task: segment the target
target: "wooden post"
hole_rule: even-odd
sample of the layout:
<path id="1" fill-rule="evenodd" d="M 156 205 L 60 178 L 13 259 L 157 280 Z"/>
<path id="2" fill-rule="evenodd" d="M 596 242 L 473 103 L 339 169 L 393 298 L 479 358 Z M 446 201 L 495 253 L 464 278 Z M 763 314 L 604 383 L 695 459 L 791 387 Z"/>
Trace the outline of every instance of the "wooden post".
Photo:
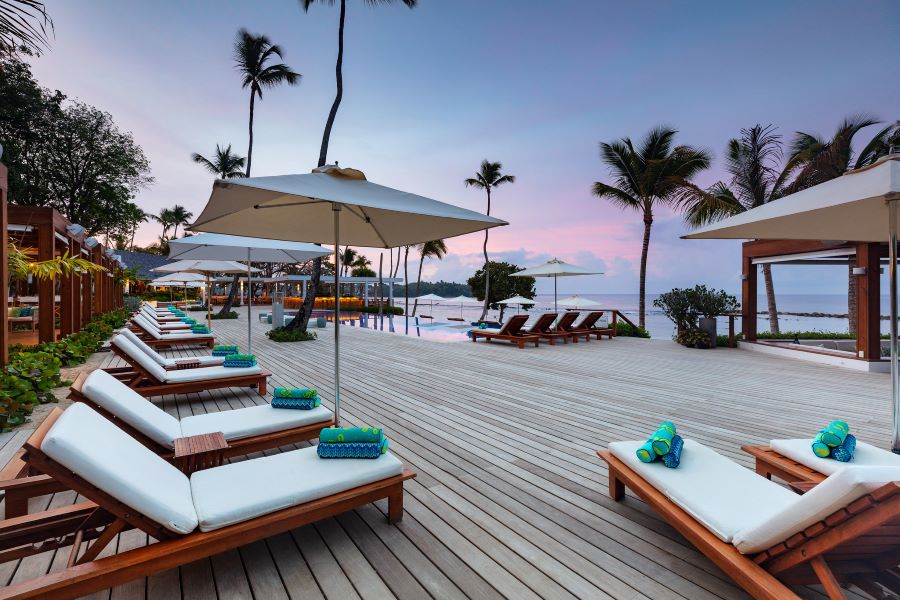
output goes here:
<path id="1" fill-rule="evenodd" d="M 74 270 L 71 276 L 73 289 L 72 303 L 73 323 L 73 328 L 74 332 L 79 332 L 86 323 L 83 321 L 82 304 L 82 278 L 80 272 Z M 81 242 L 73 238 L 71 242 L 72 256 L 79 258 L 83 258 L 81 251 L 82 246 Z"/>
<path id="2" fill-rule="evenodd" d="M 9 288 L 8 284 L 9 278 L 7 263 L 8 234 L 7 229 L 8 224 L 7 209 L 8 178 L 6 166 L 0 162 L 0 260 L 0 282 L 2 282 L 4 305 L 0 321 L 0 367 L 8 362 L 8 306 Z"/>
<path id="3" fill-rule="evenodd" d="M 103 313 L 103 280 L 105 277 L 105 272 L 99 271 L 95 271 L 93 278 L 93 314 L 98 315 Z M 103 267 L 103 248 L 99 243 L 91 249 L 91 254 L 92 262 Z"/>
<path id="4" fill-rule="evenodd" d="M 93 307 L 92 302 L 92 276 L 90 272 L 81 273 L 81 307 L 82 315 L 81 317 L 82 327 L 88 324 L 92 318 L 92 311 Z M 88 247 L 88 259 L 92 258 Z"/>
<path id="5" fill-rule="evenodd" d="M 72 334 L 75 330 L 74 323 L 74 302 L 75 286 L 74 273 L 67 275 L 60 276 L 60 332 L 62 337 Z M 69 256 L 73 256 L 73 248 L 74 240 L 67 236 L 67 250 Z"/>
<path id="6" fill-rule="evenodd" d="M 857 357 L 869 361 L 879 361 L 881 357 L 880 328 L 881 324 L 880 311 L 880 263 L 881 249 L 880 244 L 874 243 L 857 243 L 856 268 L 865 268 L 865 274 L 854 276 L 857 287 Z"/>
<path id="7" fill-rule="evenodd" d="M 746 341 L 754 342 L 757 338 L 757 267 L 753 262 L 751 257 L 746 255 L 746 248 L 744 248 L 744 255 L 742 259 L 742 332 Z"/>
<path id="8" fill-rule="evenodd" d="M 38 281 L 38 330 L 40 342 L 56 342 L 55 289 L 56 277 Z M 38 250 L 38 261 L 45 261 L 52 260 L 55 256 L 55 241 L 54 228 L 52 219 L 45 223 L 41 223 L 37 228 Z"/>

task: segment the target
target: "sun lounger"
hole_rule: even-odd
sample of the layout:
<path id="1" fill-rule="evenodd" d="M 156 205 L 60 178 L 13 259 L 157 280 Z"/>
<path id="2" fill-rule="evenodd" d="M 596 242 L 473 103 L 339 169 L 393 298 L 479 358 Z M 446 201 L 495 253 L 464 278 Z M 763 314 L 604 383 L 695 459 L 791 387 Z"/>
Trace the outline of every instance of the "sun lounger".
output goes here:
<path id="1" fill-rule="evenodd" d="M 602 335 L 607 335 L 611 340 L 615 333 L 613 329 L 608 327 L 598 327 L 597 323 L 604 313 L 604 311 L 592 311 L 585 316 L 580 323 L 572 325 L 569 329 L 573 334 L 579 335 L 586 335 L 586 339 L 590 339 L 590 335 L 595 335 L 598 340 L 602 339 Z"/>
<path id="2" fill-rule="evenodd" d="M 164 332 L 155 327 L 145 318 L 141 315 L 136 315 L 131 321 L 136 327 L 135 333 L 141 336 L 145 343 L 153 347 L 168 347 L 179 346 L 200 345 L 212 348 L 215 344 L 215 340 L 212 335 L 202 334 L 195 334 L 187 331 L 183 332 Z"/>
<path id="3" fill-rule="evenodd" d="M 110 368 L 105 370 L 145 397 L 149 397 L 167 394 L 181 394 L 230 387 L 256 387 L 258 392 L 263 397 L 266 393 L 266 382 L 271 373 L 258 365 L 236 368 L 221 366 L 214 366 L 167 370 L 161 366 L 122 335 L 117 335 L 111 340 L 110 348 L 114 354 L 124 359 L 129 365 L 128 367 Z"/>
<path id="4" fill-rule="evenodd" d="M 634 453 L 643 441 L 613 443 L 598 455 L 609 464 L 609 488 L 612 499 L 623 500 L 626 487 L 648 504 L 753 597 L 774 600 L 799 598 L 788 586 L 794 584 L 822 584 L 831 599 L 844 598 L 839 581 L 871 586 L 877 581 L 896 592 L 900 592 L 900 578 L 892 571 L 897 567 L 900 538 L 895 532 L 900 524 L 900 467 L 856 467 L 839 470 L 802 496 L 759 476 L 700 444 L 686 439 L 679 468 L 670 470 L 660 463 L 642 463 Z"/>
<path id="5" fill-rule="evenodd" d="M 771 441 L 768 446 L 758 446 L 748 445 L 742 446 L 743 450 L 756 458 L 756 473 L 770 479 L 774 476 L 788 482 L 819 482 L 839 469 L 848 466 L 893 466 L 900 467 L 900 456 L 858 440 L 852 461 L 845 463 L 829 458 L 818 457 L 811 452 L 811 439 L 780 439 Z"/>
<path id="6" fill-rule="evenodd" d="M 561 339 L 565 344 L 573 336 L 567 332 L 552 329 L 552 324 L 558 318 L 558 313 L 547 313 L 539 316 L 537 320 L 527 331 L 527 333 L 538 336 L 549 341 L 550 345 L 555 345 L 556 340 Z"/>
<path id="7" fill-rule="evenodd" d="M 125 583 L 257 541 L 386 498 L 390 522 L 400 521 L 403 513 L 403 482 L 416 476 L 390 453 L 374 459 L 319 460 L 314 447 L 232 463 L 186 475 L 80 402 L 63 411 L 51 414 L 25 443 L 25 461 L 86 498 L 87 502 L 0 522 L 0 556 L 6 561 L 72 545 L 66 568 L 0 588 L 0 598 L 73 598 Z M 122 531 L 138 528 L 157 542 L 101 558 L 97 557 Z"/>
<path id="8" fill-rule="evenodd" d="M 139 312 L 150 319 L 159 322 L 163 322 L 172 323 L 181 322 L 181 318 L 174 314 L 168 311 L 162 312 L 156 312 L 144 306 Z"/>
<path id="9" fill-rule="evenodd" d="M 520 349 L 524 348 L 526 343 L 532 343 L 537 347 L 540 341 L 540 336 L 528 334 L 520 331 L 528 319 L 528 315 L 517 315 L 510 318 L 504 326 L 498 331 L 494 331 L 479 329 L 472 329 L 470 334 L 473 342 L 476 342 L 478 338 L 483 338 L 489 341 L 495 340 L 508 341 L 517 345 Z"/>
<path id="10" fill-rule="evenodd" d="M 218 366 L 224 364 L 225 356 L 217 356 L 205 355 L 175 358 L 168 358 L 161 355 L 154 349 L 146 344 L 141 338 L 128 328 L 123 328 L 118 332 L 125 337 L 154 360 L 159 365 L 168 370 L 172 369 L 191 368 L 213 366 Z"/>

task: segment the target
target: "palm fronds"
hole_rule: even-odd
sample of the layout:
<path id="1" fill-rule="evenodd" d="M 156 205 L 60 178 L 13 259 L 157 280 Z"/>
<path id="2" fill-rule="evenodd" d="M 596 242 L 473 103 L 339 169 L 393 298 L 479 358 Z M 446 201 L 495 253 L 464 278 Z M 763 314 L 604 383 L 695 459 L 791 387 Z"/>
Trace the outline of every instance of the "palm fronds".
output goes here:
<path id="1" fill-rule="evenodd" d="M 38 55 L 44 50 L 49 48 L 49 37 L 53 35 L 54 29 L 53 21 L 47 11 L 43 1 L 37 0 L 0 0 L 0 53 L 11 53 L 21 48 L 27 53 Z"/>

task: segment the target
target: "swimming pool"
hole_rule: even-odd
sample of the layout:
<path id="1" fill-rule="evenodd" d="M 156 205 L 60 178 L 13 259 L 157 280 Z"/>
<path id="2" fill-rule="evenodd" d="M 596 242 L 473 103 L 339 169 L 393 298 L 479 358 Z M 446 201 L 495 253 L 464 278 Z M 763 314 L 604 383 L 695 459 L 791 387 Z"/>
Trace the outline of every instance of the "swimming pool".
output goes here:
<path id="1" fill-rule="evenodd" d="M 396 335 L 409 335 L 442 342 L 449 342 L 470 341 L 467 332 L 474 327 L 469 323 L 464 323 L 445 321 L 433 321 L 409 317 L 408 334 L 406 330 L 406 319 L 400 315 L 392 318 L 385 317 L 383 321 L 383 329 L 378 319 L 367 315 L 361 315 L 359 326 Z"/>

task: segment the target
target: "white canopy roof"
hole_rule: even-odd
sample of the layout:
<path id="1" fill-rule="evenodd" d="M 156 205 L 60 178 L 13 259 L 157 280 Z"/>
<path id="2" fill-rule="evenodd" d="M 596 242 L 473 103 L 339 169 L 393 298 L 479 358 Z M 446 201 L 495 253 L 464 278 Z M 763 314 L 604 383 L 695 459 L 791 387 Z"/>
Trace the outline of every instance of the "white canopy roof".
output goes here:
<path id="1" fill-rule="evenodd" d="M 450 304 L 480 304 L 483 302 L 473 297 L 469 297 L 462 295 L 455 297 L 446 299 L 444 302 Z"/>
<path id="2" fill-rule="evenodd" d="M 512 274 L 512 276 L 523 277 L 555 277 L 584 275 L 603 274 L 602 272 L 597 272 L 578 266 L 566 263 L 556 258 L 555 258 L 541 265 L 523 270 Z"/>
<path id="3" fill-rule="evenodd" d="M 157 267 L 151 270 L 159 272 L 179 272 L 202 273 L 247 273 L 248 270 L 259 273 L 260 269 L 229 260 L 181 260 L 175 262 Z"/>
<path id="4" fill-rule="evenodd" d="M 440 296 L 433 294 L 427 294 L 422 296 L 415 298 L 415 300 L 422 301 L 441 302 L 447 300 Z"/>
<path id="5" fill-rule="evenodd" d="M 151 282 L 153 284 L 165 285 L 174 284 L 181 284 L 187 282 L 201 282 L 205 281 L 205 277 L 199 273 L 193 272 L 174 272 L 156 279 Z"/>
<path id="6" fill-rule="evenodd" d="M 248 260 L 249 255 L 251 262 L 282 263 L 299 263 L 330 254 L 331 249 L 304 242 L 292 242 L 268 239 L 211 233 L 204 233 L 169 241 L 169 259 L 194 259 L 241 260 Z"/>
<path id="7" fill-rule="evenodd" d="M 900 158 L 889 157 L 868 168 L 861 169 L 712 224 L 684 237 L 690 239 L 781 239 L 844 240 L 866 242 L 884 242 L 888 240 L 888 200 L 900 200 Z"/>
<path id="8" fill-rule="evenodd" d="M 498 304 L 512 305 L 517 304 L 521 305 L 528 304 L 536 304 L 535 300 L 518 295 L 507 299 L 499 301 Z"/>
<path id="9" fill-rule="evenodd" d="M 367 181 L 362 172 L 328 165 L 311 173 L 223 180 L 216 181 L 207 204 L 190 230 L 322 243 L 334 243 L 336 234 L 334 222 L 337 207 L 341 245 L 388 248 L 414 244 L 461 235 L 505 224 L 502 220 L 441 202 Z"/>
<path id="10" fill-rule="evenodd" d="M 583 298 L 577 295 L 574 295 L 558 301 L 558 304 L 565 306 L 578 307 L 585 307 L 598 306 L 600 303 L 587 299 Z"/>

